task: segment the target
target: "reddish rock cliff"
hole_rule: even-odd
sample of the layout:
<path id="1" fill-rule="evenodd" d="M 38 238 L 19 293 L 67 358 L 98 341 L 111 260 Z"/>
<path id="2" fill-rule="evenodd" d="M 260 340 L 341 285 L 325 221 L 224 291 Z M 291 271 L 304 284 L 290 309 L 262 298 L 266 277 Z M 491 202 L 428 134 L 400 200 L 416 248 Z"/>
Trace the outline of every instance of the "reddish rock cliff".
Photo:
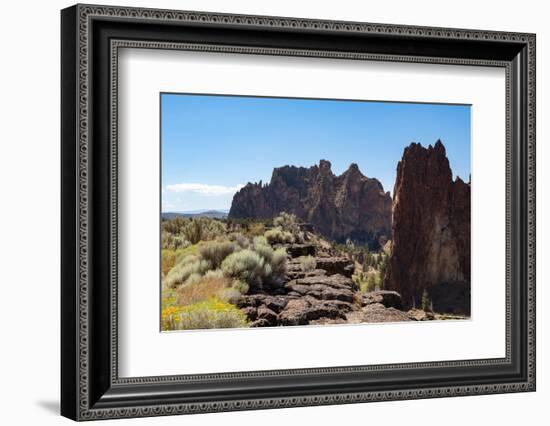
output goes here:
<path id="1" fill-rule="evenodd" d="M 339 176 L 332 174 L 330 161 L 321 160 L 319 165 L 310 168 L 287 166 L 274 169 L 270 183 L 266 185 L 249 183 L 234 196 L 228 218 L 271 218 L 283 211 L 297 215 L 302 220 L 312 224 L 316 231 L 328 238 L 341 242 L 349 238 L 353 240 L 368 242 L 371 247 L 376 249 L 380 236 L 390 237 L 391 229 L 391 196 L 385 192 L 378 179 L 365 177 L 356 164 L 352 164 L 346 172 Z"/>
<path id="2" fill-rule="evenodd" d="M 465 183 L 459 178 L 453 181 L 452 174 L 443 144 L 439 141 L 434 145 L 426 148 L 414 143 L 405 148 L 402 159 L 398 164 L 393 201 L 392 252 L 384 286 L 400 293 L 405 307 L 420 306 L 423 293 L 426 291 L 435 311 L 469 314 L 470 308 L 470 184 Z"/>

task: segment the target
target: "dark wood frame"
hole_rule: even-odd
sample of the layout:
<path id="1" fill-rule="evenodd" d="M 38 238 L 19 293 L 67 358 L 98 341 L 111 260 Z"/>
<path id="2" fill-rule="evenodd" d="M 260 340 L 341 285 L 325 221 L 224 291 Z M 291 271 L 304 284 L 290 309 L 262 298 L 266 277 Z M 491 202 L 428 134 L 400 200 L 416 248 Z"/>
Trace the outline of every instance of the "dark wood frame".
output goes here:
<path id="1" fill-rule="evenodd" d="M 61 129 L 62 190 L 61 377 L 61 413 L 71 419 L 80 420 L 360 402 L 525 391 L 535 391 L 535 35 L 527 34 L 345 22 L 81 5 L 76 5 L 61 12 L 62 41 L 62 108 Z M 507 349 L 506 358 L 374 366 L 327 367 L 320 369 L 283 370 L 186 376 L 119 378 L 117 371 L 116 203 L 117 199 L 116 126 L 117 48 L 134 47 L 228 51 L 245 54 L 316 56 L 358 60 L 383 60 L 505 67 L 507 77 L 507 254 Z"/>

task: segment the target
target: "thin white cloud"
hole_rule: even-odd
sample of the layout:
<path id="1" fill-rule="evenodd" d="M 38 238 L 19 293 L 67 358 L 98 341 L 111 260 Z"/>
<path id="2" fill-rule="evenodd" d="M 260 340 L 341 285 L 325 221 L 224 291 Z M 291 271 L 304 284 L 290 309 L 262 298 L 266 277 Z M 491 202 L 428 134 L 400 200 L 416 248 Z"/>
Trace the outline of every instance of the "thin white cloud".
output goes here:
<path id="1" fill-rule="evenodd" d="M 245 186 L 241 184 L 233 186 L 212 185 L 196 183 L 181 183 L 177 184 L 166 185 L 166 192 L 189 193 L 194 193 L 209 196 L 217 196 L 233 194 Z"/>

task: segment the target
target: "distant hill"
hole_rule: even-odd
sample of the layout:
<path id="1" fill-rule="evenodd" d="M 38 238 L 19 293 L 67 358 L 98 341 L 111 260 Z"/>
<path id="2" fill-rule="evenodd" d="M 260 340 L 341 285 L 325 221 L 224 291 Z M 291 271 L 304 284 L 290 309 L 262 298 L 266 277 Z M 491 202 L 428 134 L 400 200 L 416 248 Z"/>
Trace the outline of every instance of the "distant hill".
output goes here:
<path id="1" fill-rule="evenodd" d="M 195 217 L 204 217 L 220 219 L 226 219 L 228 215 L 228 210 L 195 210 L 197 211 L 175 212 L 162 212 L 162 219 L 172 219 L 178 217 L 190 218 Z"/>

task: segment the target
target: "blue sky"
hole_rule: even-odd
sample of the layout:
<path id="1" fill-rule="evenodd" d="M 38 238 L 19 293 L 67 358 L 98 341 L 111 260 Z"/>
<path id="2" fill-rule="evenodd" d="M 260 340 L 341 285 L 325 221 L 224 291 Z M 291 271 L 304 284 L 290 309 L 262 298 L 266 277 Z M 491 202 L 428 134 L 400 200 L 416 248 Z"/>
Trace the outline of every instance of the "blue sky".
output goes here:
<path id="1" fill-rule="evenodd" d="M 415 141 L 427 146 L 441 139 L 446 148 L 453 174 L 467 181 L 470 174 L 470 107 L 465 105 L 426 104 L 383 102 L 241 97 L 208 95 L 161 94 L 162 210 L 174 212 L 207 209 L 230 209 L 233 193 L 248 182 L 269 182 L 273 168 L 288 165 L 310 167 L 324 158 L 332 163 L 332 171 L 338 176 L 355 161 L 364 175 L 379 179 L 386 191 L 393 191 L 397 164 L 405 147 Z"/>

